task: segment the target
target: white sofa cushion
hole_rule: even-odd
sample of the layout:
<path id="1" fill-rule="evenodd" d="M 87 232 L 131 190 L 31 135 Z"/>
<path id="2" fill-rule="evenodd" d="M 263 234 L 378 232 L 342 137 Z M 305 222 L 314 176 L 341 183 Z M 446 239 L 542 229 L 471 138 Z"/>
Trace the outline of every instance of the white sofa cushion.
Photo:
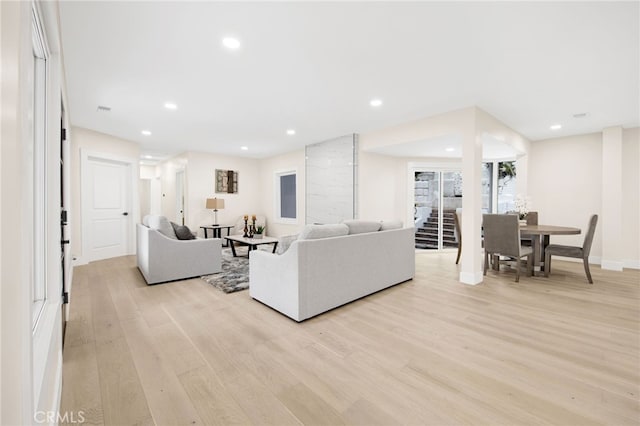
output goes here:
<path id="1" fill-rule="evenodd" d="M 147 227 L 149 227 L 149 219 L 150 215 L 145 215 L 142 219 L 142 224 Z"/>
<path id="2" fill-rule="evenodd" d="M 349 229 L 349 235 L 364 233 L 375 232 L 379 231 L 381 227 L 381 222 L 362 220 L 344 220 L 343 224 L 347 225 Z"/>
<path id="3" fill-rule="evenodd" d="M 147 222 L 148 222 L 148 227 L 152 229 L 158 230 L 159 232 L 167 237 L 174 239 L 178 239 L 170 222 L 165 216 L 153 215 L 149 215 Z"/>
<path id="4" fill-rule="evenodd" d="M 324 225 L 306 225 L 300 234 L 298 239 L 303 240 L 326 238 L 342 236 L 348 235 L 349 229 L 347 225 L 343 224 L 326 224 Z"/>
<path id="5" fill-rule="evenodd" d="M 299 234 L 293 234 L 295 235 L 290 235 L 278 237 L 277 254 L 282 254 L 286 252 L 289 248 L 293 242 L 297 240 L 299 236 Z"/>
<path id="6" fill-rule="evenodd" d="M 390 230 L 397 229 L 401 229 L 403 226 L 403 222 L 399 220 L 394 220 L 396 221 L 382 221 L 380 231 Z"/>

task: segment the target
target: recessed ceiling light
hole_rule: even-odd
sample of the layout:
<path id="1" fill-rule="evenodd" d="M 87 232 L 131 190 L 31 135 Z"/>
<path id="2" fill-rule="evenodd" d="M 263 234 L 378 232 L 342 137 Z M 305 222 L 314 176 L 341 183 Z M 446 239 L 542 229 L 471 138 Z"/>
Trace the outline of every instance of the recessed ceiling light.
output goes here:
<path id="1" fill-rule="evenodd" d="M 293 129 L 289 129 L 286 131 L 287 135 L 295 135 L 296 133 L 297 132 Z"/>
<path id="2" fill-rule="evenodd" d="M 247 146 L 243 146 L 239 149 L 244 150 L 246 150 L 244 151 L 248 150 L 248 147 Z"/>
<path id="3" fill-rule="evenodd" d="M 562 125 L 558 124 L 555 124 L 549 127 L 551 128 L 549 129 L 554 130 L 558 130 L 562 128 Z"/>
<path id="4" fill-rule="evenodd" d="M 148 159 L 152 159 L 153 157 L 150 155 L 145 155 L 144 158 Z"/>
<path id="5" fill-rule="evenodd" d="M 449 147 L 445 149 L 445 151 L 450 152 L 456 151 L 455 150 L 455 148 Z"/>
<path id="6" fill-rule="evenodd" d="M 375 98 L 370 101 L 370 105 L 373 107 L 378 107 L 382 105 L 383 103 L 381 99 Z"/>
<path id="7" fill-rule="evenodd" d="M 166 102 L 164 105 L 164 107 L 171 110 L 175 110 L 177 109 L 177 105 L 174 103 L 170 102 Z"/>
<path id="8" fill-rule="evenodd" d="M 151 131 L 147 130 L 142 130 L 141 133 L 146 136 L 150 136 L 152 133 Z"/>
<path id="9" fill-rule="evenodd" d="M 227 37 L 223 38 L 222 43 L 226 48 L 231 49 L 238 49 L 240 46 L 240 42 L 238 39 L 231 37 Z"/>

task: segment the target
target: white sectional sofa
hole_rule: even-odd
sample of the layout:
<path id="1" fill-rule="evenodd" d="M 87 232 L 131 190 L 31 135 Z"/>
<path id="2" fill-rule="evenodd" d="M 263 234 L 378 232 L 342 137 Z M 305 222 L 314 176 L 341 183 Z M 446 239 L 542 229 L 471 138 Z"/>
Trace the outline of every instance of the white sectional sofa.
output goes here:
<path id="1" fill-rule="evenodd" d="M 149 224 L 137 224 L 137 265 L 148 284 L 153 284 L 211 274 L 221 271 L 221 239 L 214 238 L 210 239 L 203 239 L 199 238 L 187 240 L 178 240 L 175 234 L 171 235 L 173 229 L 167 218 L 161 217 L 152 217 Z"/>
<path id="2" fill-rule="evenodd" d="M 376 231 L 323 238 L 308 239 L 305 232 L 281 255 L 260 251 L 252 251 L 250 258 L 250 296 L 299 322 L 378 291 L 413 278 L 415 273 L 414 227 Z M 308 225 L 305 230 L 311 226 L 337 226 L 333 225 Z"/>

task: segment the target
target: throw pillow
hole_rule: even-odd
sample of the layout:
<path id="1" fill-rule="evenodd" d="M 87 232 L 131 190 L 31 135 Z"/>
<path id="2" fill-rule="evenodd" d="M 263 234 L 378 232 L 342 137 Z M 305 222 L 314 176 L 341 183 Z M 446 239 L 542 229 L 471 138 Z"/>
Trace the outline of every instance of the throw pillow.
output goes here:
<path id="1" fill-rule="evenodd" d="M 401 229 L 403 226 L 403 222 L 399 220 L 394 220 L 396 221 L 382 221 L 380 231 L 390 230 L 397 229 Z"/>
<path id="2" fill-rule="evenodd" d="M 183 225 L 179 225 L 173 222 L 171 222 L 171 224 L 174 230 L 177 239 L 182 240 L 190 240 L 195 239 L 195 237 L 188 227 Z"/>
<path id="3" fill-rule="evenodd" d="M 280 255 L 284 253 L 288 250 L 292 243 L 298 239 L 298 234 L 294 234 L 294 235 L 283 236 L 278 238 L 278 244 L 276 253 Z"/>
<path id="4" fill-rule="evenodd" d="M 350 229 L 344 224 L 328 224 L 326 225 L 306 225 L 302 232 L 300 234 L 299 239 L 303 240 L 306 239 L 314 239 L 334 237 L 343 236 L 348 235 Z"/>
<path id="5" fill-rule="evenodd" d="M 162 234 L 169 238 L 177 239 L 175 232 L 170 222 L 165 216 L 152 215 L 148 217 L 149 228 L 157 230 Z"/>
<path id="6" fill-rule="evenodd" d="M 349 229 L 349 235 L 356 234 L 364 233 L 375 232 L 379 231 L 381 227 L 381 223 L 376 221 L 354 220 L 344 220 L 343 224 L 347 225 Z"/>

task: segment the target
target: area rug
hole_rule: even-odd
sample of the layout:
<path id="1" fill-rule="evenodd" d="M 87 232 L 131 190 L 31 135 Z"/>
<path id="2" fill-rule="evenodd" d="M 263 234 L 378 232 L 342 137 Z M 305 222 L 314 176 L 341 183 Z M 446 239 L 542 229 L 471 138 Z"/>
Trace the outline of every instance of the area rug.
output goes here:
<path id="1" fill-rule="evenodd" d="M 200 277 L 204 280 L 218 289 L 226 293 L 231 293 L 248 289 L 249 287 L 249 260 L 246 256 L 246 251 L 242 247 L 237 251 L 246 257 L 233 257 L 230 249 L 226 248 L 222 250 L 222 271 L 218 273 Z"/>

